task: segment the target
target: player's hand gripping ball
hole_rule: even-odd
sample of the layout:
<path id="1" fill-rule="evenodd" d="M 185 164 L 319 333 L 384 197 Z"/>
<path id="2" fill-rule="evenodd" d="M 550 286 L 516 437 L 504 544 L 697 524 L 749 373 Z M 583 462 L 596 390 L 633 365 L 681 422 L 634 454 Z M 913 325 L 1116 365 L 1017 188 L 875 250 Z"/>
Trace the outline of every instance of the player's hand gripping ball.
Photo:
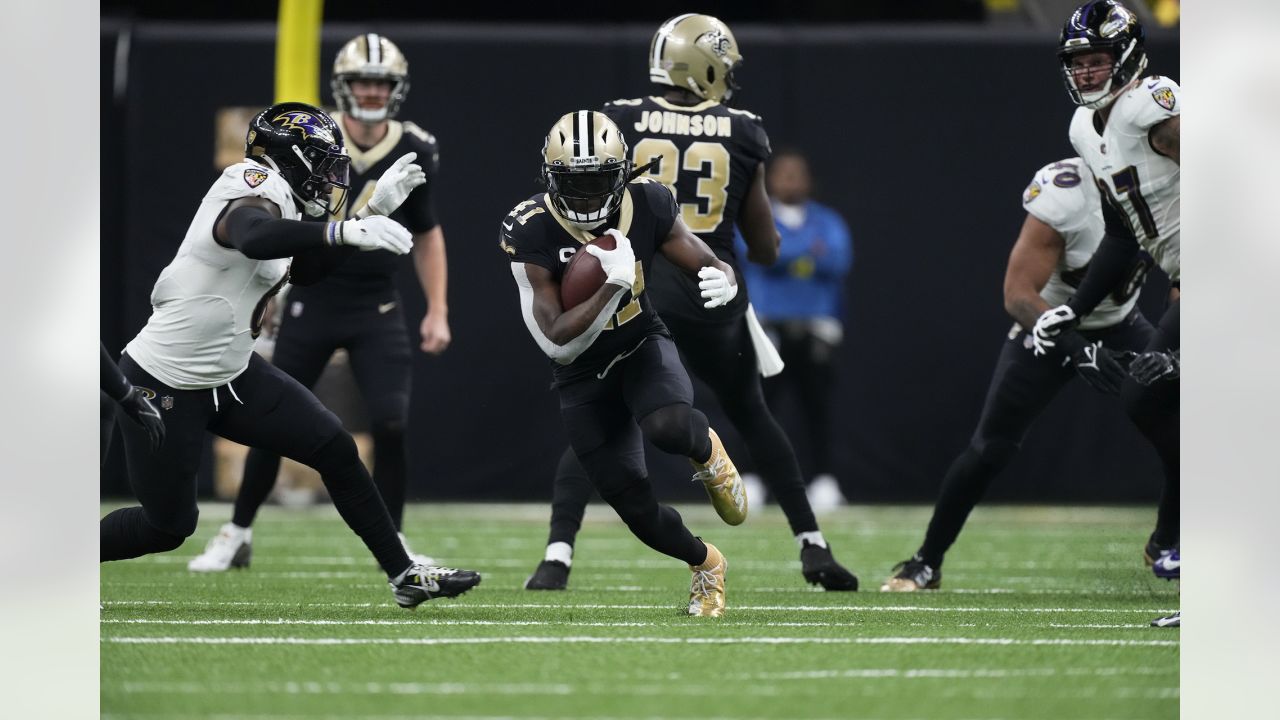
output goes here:
<path id="1" fill-rule="evenodd" d="M 616 230 L 609 230 L 606 234 L 591 241 L 576 253 L 564 271 L 560 285 L 561 302 L 563 310 L 568 310 L 588 300 L 607 282 L 629 289 L 635 281 L 635 260 L 629 239 Z"/>

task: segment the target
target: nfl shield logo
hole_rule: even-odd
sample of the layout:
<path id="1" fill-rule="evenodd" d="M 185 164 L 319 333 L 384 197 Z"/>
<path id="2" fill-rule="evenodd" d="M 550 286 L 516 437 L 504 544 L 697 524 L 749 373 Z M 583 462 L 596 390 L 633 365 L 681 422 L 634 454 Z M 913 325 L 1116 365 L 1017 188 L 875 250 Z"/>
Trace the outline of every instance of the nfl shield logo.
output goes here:
<path id="1" fill-rule="evenodd" d="M 164 410 L 171 410 L 174 405 L 174 400 L 173 396 L 166 395 L 161 397 L 161 408 Z"/>

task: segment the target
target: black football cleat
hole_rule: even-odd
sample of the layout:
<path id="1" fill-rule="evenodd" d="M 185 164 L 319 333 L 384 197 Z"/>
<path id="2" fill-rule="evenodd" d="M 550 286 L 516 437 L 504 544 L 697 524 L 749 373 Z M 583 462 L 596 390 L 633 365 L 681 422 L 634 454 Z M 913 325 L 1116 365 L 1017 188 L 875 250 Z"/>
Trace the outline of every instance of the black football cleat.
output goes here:
<path id="1" fill-rule="evenodd" d="M 397 603 L 403 608 L 413 609 L 425 601 L 437 598 L 457 597 L 480 583 L 482 577 L 474 571 L 414 564 L 400 577 L 389 583 Z"/>
<path id="2" fill-rule="evenodd" d="M 854 574 L 845 568 L 834 558 L 830 548 L 804 541 L 801 552 L 802 574 L 809 584 L 820 584 L 826 591 L 857 591 L 859 586 L 858 579 Z"/>
<path id="3" fill-rule="evenodd" d="M 899 563 L 893 569 L 895 574 L 884 582 L 881 588 L 881 592 L 911 592 L 923 590 L 932 590 L 940 587 L 941 574 L 939 569 L 928 564 L 917 554 L 910 559 Z"/>
<path id="4" fill-rule="evenodd" d="M 526 581 L 523 587 L 527 590 L 566 590 L 568 578 L 571 568 L 564 563 L 554 560 L 542 560 L 535 571 Z"/>

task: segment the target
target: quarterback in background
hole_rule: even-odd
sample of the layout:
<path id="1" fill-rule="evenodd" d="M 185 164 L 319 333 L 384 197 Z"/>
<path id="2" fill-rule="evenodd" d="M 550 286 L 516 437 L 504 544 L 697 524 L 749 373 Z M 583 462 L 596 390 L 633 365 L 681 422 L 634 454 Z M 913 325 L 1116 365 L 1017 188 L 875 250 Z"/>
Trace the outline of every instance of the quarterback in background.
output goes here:
<path id="1" fill-rule="evenodd" d="M 686 227 L 667 187 L 647 180 L 631 183 L 632 165 L 624 138 L 615 123 L 602 113 L 581 110 L 561 116 L 544 140 L 542 175 L 548 190 L 517 205 L 502 222 L 499 247 L 508 255 L 525 325 L 541 350 L 551 358 L 563 423 L 586 476 L 639 540 L 657 551 L 685 562 L 693 574 L 687 612 L 695 616 L 718 617 L 725 611 L 725 557 L 712 545 L 691 534 L 676 510 L 658 503 L 644 463 L 644 439 L 666 453 L 687 457 L 699 469 L 715 509 L 724 521 L 737 526 L 747 518 L 747 500 L 734 465 L 711 431 L 706 417 L 692 406 L 693 388 L 666 328 L 653 307 L 646 279 L 658 255 L 699 281 L 703 308 L 715 312 L 732 302 L 738 291 L 734 270 Z M 597 258 L 605 279 L 592 295 L 568 308 L 562 302 L 562 288 L 571 259 L 583 251 Z M 604 234 L 611 237 L 615 248 L 608 250 L 593 241 Z"/>
<path id="2" fill-rule="evenodd" d="M 315 385 L 335 350 L 345 349 L 368 411 L 374 443 L 373 479 L 399 532 L 402 526 L 407 484 L 405 431 L 408 421 L 412 356 L 395 276 L 403 261 L 395 252 L 377 251 L 354 255 L 314 285 L 289 287 L 271 362 L 309 389 Z M 332 116 L 345 133 L 351 165 L 351 198 L 331 220 L 341 220 L 368 212 L 387 215 L 412 232 L 414 266 L 427 300 L 427 312 L 421 323 L 421 351 L 436 354 L 443 352 L 451 340 L 446 295 L 447 268 L 444 239 L 432 198 L 438 162 L 436 138 L 411 122 L 394 120 L 409 90 L 408 63 L 397 46 L 381 35 L 368 33 L 349 40 L 335 58 L 331 88 L 339 111 Z M 202 554 L 190 560 L 191 571 L 215 572 L 249 565 L 252 548 L 252 523 L 276 482 L 281 456 L 264 448 L 252 448 L 248 454 L 231 521 L 223 525 Z M 415 184 L 405 197 L 387 195 L 401 177 Z M 412 553 L 402 531 L 400 539 L 417 563 L 434 564 L 430 557 Z"/>
<path id="3" fill-rule="evenodd" d="M 760 117 L 725 105 L 737 87 L 733 75 L 742 58 L 733 34 L 723 22 L 709 15 L 686 14 L 667 19 L 656 31 L 649 50 L 649 77 L 662 95 L 608 102 L 601 111 L 633 140 L 631 161 L 677 197 L 681 223 L 736 273 L 740 263 L 734 247 L 735 223 L 746 240 L 749 260 L 769 266 L 778 258 L 779 240 L 764 183 L 764 166 L 771 149 Z M 647 278 L 648 294 L 690 370 L 712 389 L 730 421 L 746 441 L 760 474 L 787 517 L 800 552 L 803 578 L 828 590 L 857 590 L 857 578 L 835 560 L 808 502 L 800 467 L 790 441 L 767 407 L 761 385 L 762 357 L 778 357 L 750 310 L 745 292 L 739 292 L 723 309 L 707 312 L 698 277 L 677 266 L 668 254 L 657 255 Z M 573 559 L 573 547 L 591 492 L 588 474 L 571 451 L 565 451 L 554 484 L 551 528 L 543 559 L 524 586 L 531 590 L 565 590 Z M 693 479 L 707 482 L 711 476 L 699 466 Z M 720 449 L 720 439 L 713 433 L 713 442 Z"/>
<path id="4" fill-rule="evenodd" d="M 1145 249 L 1169 278 L 1176 292 L 1143 353 L 1128 366 L 1129 376 L 1121 392 L 1127 413 L 1156 449 L 1164 467 L 1165 480 L 1155 527 L 1143 551 L 1147 564 L 1166 562 L 1179 545 L 1180 452 L 1179 441 L 1180 393 L 1179 285 L 1180 277 L 1180 134 L 1181 92 L 1178 84 L 1168 77 L 1143 75 L 1148 63 L 1144 31 L 1135 14 L 1115 0 L 1100 0 L 1081 5 L 1065 23 L 1057 50 L 1068 95 L 1078 106 L 1070 124 L 1070 142 L 1097 178 L 1105 229 L 1104 237 L 1073 297 L 1042 314 L 1032 329 L 1037 353 L 1045 353 L 1100 303 L 1122 279 L 1138 254 Z M 1118 362 L 1105 347 L 1098 350 L 1096 361 L 1101 368 Z"/>

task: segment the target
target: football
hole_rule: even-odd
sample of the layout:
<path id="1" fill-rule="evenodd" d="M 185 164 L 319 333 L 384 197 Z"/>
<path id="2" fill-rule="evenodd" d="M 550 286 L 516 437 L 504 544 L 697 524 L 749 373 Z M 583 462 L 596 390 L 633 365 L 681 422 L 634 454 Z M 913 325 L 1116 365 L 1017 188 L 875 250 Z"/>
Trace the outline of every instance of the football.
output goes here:
<path id="1" fill-rule="evenodd" d="M 573 255 L 561 278 L 560 293 L 563 310 L 568 310 L 592 297 L 606 281 L 607 277 L 598 259 L 585 251 L 585 244 Z M 604 235 L 589 242 L 608 251 L 616 248 L 616 241 L 612 235 Z"/>

